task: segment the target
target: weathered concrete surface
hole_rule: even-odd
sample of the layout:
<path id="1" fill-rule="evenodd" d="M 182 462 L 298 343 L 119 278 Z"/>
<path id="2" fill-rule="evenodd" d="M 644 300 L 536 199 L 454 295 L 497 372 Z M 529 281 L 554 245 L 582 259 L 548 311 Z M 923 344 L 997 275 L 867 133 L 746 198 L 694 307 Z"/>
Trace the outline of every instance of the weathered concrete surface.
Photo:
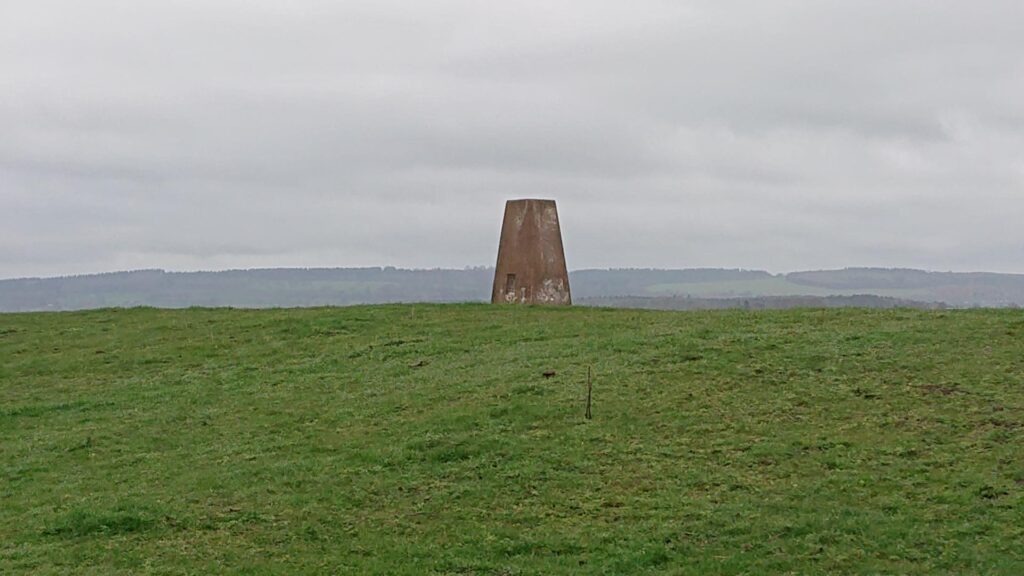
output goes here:
<path id="1" fill-rule="evenodd" d="M 571 305 L 571 295 L 556 205 L 554 200 L 525 199 L 521 200 L 510 200 L 506 204 L 492 293 L 492 303 L 513 303 Z"/>

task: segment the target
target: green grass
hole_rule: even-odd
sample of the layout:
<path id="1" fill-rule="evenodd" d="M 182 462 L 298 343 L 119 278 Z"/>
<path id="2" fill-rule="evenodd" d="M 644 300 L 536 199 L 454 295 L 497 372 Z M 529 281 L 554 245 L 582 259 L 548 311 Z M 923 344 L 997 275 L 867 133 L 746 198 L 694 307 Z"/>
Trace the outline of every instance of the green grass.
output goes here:
<path id="1" fill-rule="evenodd" d="M 1009 311 L 922 312 L 861 310 L 673 313 L 618 310 L 416 305 L 292 310 L 108 310 L 74 313 L 0 315 L 0 574 L 279 573 L 397 574 L 1024 573 L 1024 313 Z M 586 366 L 594 368 L 594 419 L 583 419 Z"/>

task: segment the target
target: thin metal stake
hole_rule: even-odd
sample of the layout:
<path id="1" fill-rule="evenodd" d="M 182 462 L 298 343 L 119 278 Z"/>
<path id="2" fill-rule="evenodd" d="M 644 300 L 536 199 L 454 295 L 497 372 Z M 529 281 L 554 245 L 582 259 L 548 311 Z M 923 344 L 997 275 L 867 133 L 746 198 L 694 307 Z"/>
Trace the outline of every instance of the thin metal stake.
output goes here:
<path id="1" fill-rule="evenodd" d="M 591 405 L 592 399 L 592 371 L 590 366 L 588 366 L 588 371 L 587 384 L 588 390 L 586 407 L 585 418 L 589 420 L 592 419 Z"/>

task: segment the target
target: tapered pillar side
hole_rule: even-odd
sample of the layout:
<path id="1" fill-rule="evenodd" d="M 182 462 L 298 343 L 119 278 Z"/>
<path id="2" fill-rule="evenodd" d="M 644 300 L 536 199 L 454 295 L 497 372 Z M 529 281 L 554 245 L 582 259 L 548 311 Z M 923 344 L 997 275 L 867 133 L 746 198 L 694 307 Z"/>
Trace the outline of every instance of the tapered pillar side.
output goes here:
<path id="1" fill-rule="evenodd" d="M 524 199 L 511 200 L 506 203 L 492 293 L 492 303 L 513 303 L 571 305 L 571 294 L 556 204 L 553 200 Z"/>

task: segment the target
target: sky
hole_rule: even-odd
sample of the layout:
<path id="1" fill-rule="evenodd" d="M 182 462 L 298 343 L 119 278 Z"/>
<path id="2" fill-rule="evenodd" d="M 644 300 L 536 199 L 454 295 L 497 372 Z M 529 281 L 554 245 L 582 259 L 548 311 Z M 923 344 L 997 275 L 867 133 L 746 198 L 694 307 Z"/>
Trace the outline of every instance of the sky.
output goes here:
<path id="1" fill-rule="evenodd" d="M 783 271 L 861 266 L 1024 272 L 1024 4 L 1018 0 L 801 0 L 464 1 L 98 0 L 0 0 L 0 278 L 63 275 L 133 269 L 204 270 L 259 267 L 392 266 L 421 268 L 493 265 L 505 200 L 528 197 L 557 199 L 569 268 L 644 267 L 725 267 Z"/>

